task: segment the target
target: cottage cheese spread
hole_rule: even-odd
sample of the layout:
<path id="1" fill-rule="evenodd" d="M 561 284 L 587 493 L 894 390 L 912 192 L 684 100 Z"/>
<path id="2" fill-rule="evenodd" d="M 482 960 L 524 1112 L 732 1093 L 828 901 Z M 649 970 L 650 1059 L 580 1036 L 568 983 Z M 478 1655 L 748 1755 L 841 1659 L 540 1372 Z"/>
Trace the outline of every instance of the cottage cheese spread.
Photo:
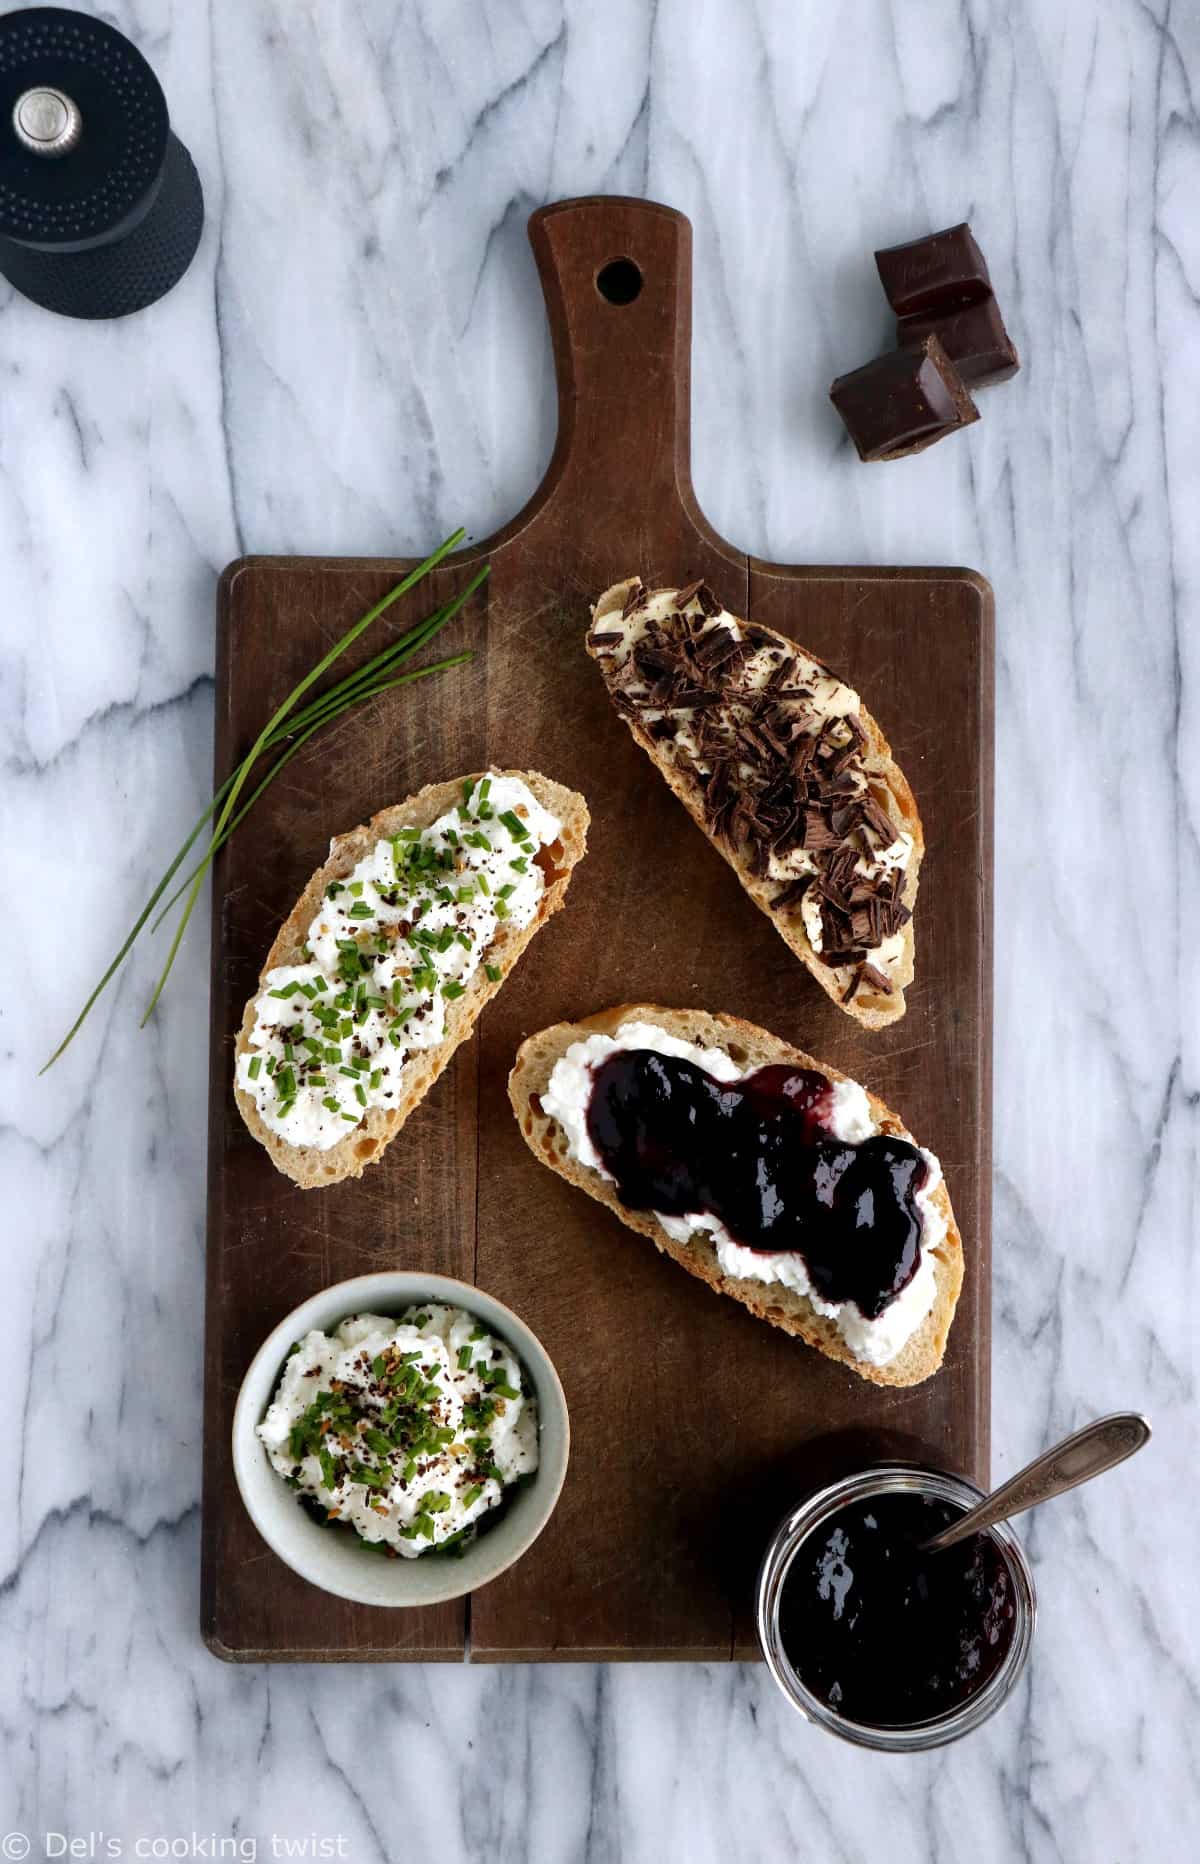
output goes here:
<path id="1" fill-rule="evenodd" d="M 403 1071 L 410 1052 L 437 1047 L 445 1038 L 447 1003 L 462 995 L 504 922 L 522 929 L 532 921 L 546 884 L 536 854 L 557 839 L 561 825 L 536 799 L 523 779 L 492 774 L 464 787 L 463 800 L 426 830 L 402 829 L 394 839 L 378 841 L 345 880 L 332 882 L 307 932 L 308 962 L 272 968 L 257 1001 L 248 1051 L 237 1057 L 236 1085 L 252 1096 L 267 1127 L 294 1146 L 329 1149 L 356 1128 L 371 1107 L 395 1108 L 403 1095 Z"/>
<path id="2" fill-rule="evenodd" d="M 396 1320 L 368 1314 L 349 1317 L 331 1336 L 313 1329 L 292 1351 L 258 1434 L 275 1469 L 330 1521 L 348 1524 L 365 1541 L 408 1558 L 461 1540 L 500 1502 L 507 1487 L 538 1468 L 537 1406 L 513 1354 L 463 1309 L 427 1303 Z"/>
<path id="3" fill-rule="evenodd" d="M 921 1149 L 929 1173 L 916 1198 L 922 1221 L 919 1265 L 910 1280 L 876 1319 L 867 1320 L 854 1302 L 828 1303 L 813 1291 L 803 1256 L 797 1253 L 769 1254 L 740 1246 L 717 1219 L 705 1211 L 680 1217 L 653 1213 L 671 1240 L 686 1243 L 698 1230 L 710 1233 L 722 1271 L 729 1276 L 785 1285 L 806 1298 L 818 1312 L 832 1319 L 850 1351 L 866 1364 L 883 1365 L 895 1358 L 926 1318 L 936 1298 L 935 1255 L 946 1236 L 947 1224 L 934 1196 L 943 1174 L 934 1154 Z M 691 1061 L 721 1082 L 741 1080 L 743 1071 L 720 1048 L 705 1048 L 672 1036 L 655 1024 L 631 1021 L 621 1025 L 615 1037 L 597 1033 L 571 1045 L 555 1065 L 541 1103 L 546 1114 L 558 1122 L 567 1137 L 570 1157 L 611 1179 L 592 1143 L 586 1124 L 593 1068 L 618 1049 L 646 1049 Z M 871 1112 L 869 1097 L 858 1082 L 835 1082 L 828 1131 L 844 1144 L 858 1144 L 880 1130 Z"/>

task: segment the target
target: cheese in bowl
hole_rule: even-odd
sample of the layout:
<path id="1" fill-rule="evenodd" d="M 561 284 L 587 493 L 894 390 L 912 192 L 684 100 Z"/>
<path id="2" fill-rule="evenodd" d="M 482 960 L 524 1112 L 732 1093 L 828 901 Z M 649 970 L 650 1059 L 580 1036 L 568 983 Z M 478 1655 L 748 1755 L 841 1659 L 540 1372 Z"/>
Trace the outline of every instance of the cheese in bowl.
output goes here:
<path id="1" fill-rule="evenodd" d="M 366 1544 L 402 1558 L 461 1548 L 538 1466 L 538 1404 L 514 1353 L 465 1309 L 436 1303 L 413 1305 L 396 1320 L 369 1313 L 349 1316 L 330 1334 L 314 1327 L 294 1346 L 258 1434 L 274 1468 L 316 1520 L 351 1528 Z"/>
<path id="2" fill-rule="evenodd" d="M 232 1434 L 233 1471 L 242 1500 L 265 1545 L 298 1575 L 329 1594 L 377 1607 L 412 1608 L 459 1598 L 490 1582 L 527 1551 L 546 1527 L 560 1495 L 569 1459 L 569 1416 L 560 1380 L 544 1345 L 522 1318 L 488 1292 L 465 1282 L 416 1270 L 390 1269 L 363 1275 L 316 1292 L 279 1320 L 248 1366 L 235 1405 Z"/>

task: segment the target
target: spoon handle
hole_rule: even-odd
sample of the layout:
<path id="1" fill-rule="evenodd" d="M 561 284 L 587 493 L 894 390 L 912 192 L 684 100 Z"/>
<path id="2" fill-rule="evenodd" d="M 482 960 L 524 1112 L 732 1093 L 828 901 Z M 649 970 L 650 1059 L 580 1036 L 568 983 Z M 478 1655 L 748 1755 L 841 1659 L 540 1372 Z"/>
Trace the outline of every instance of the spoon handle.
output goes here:
<path id="1" fill-rule="evenodd" d="M 1151 1436 L 1149 1421 L 1138 1413 L 1117 1413 L 1096 1420 L 1042 1454 L 986 1498 L 924 1544 L 927 1551 L 939 1551 L 976 1532 L 1067 1491 L 1118 1464 L 1144 1446 Z"/>

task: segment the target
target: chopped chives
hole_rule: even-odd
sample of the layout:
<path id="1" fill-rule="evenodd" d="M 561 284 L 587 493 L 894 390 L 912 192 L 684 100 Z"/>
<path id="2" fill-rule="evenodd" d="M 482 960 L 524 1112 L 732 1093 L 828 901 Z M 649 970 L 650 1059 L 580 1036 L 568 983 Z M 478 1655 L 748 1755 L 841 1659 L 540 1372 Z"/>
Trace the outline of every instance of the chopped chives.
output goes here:
<path id="1" fill-rule="evenodd" d="M 340 1112 L 340 1104 L 334 1095 L 324 1096 L 322 1104 L 329 1111 L 335 1113 Z"/>
<path id="2" fill-rule="evenodd" d="M 451 1000 L 461 997 L 465 992 L 465 985 L 452 981 L 448 981 L 442 985 L 442 994 L 444 998 Z"/>
<path id="3" fill-rule="evenodd" d="M 499 820 L 509 831 L 511 835 L 519 841 L 529 840 L 530 832 L 527 827 L 513 811 L 507 810 L 500 813 Z"/>
<path id="4" fill-rule="evenodd" d="M 261 1055 L 254 1055 L 250 1061 L 248 1071 L 249 1078 L 256 1079 L 261 1071 L 262 1059 Z"/>
<path id="5" fill-rule="evenodd" d="M 367 1103 L 366 1098 L 366 1093 L 361 1084 L 357 1081 L 355 1084 L 355 1091 L 356 1097 L 361 1105 L 365 1107 Z"/>
<path id="6" fill-rule="evenodd" d="M 483 1492 L 483 1485 L 476 1483 L 471 1486 L 463 1497 L 463 1505 L 470 1508 Z"/>
<path id="7" fill-rule="evenodd" d="M 457 1361 L 460 1370 L 470 1370 L 472 1355 L 470 1344 L 466 1344 L 458 1350 Z"/>
<path id="8" fill-rule="evenodd" d="M 502 980 L 502 972 L 500 967 L 492 963 L 485 964 L 485 971 L 489 981 L 496 983 Z"/>

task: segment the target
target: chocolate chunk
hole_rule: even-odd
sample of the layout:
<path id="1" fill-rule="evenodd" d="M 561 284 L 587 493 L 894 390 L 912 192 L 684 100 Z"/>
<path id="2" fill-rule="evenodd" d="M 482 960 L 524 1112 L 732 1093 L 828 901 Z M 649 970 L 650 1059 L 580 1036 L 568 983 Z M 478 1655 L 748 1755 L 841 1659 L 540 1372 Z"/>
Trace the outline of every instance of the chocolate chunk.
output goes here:
<path id="1" fill-rule="evenodd" d="M 862 368 L 834 380 L 829 393 L 863 461 L 900 458 L 924 449 L 949 433 L 978 419 L 978 411 L 959 375 L 935 336 L 928 336 L 923 343 L 884 354 Z"/>
<path id="2" fill-rule="evenodd" d="M 884 291 L 898 319 L 934 311 L 940 313 L 982 301 L 991 294 L 991 283 L 985 259 L 972 235 L 966 222 L 911 242 L 876 251 L 875 260 Z"/>
<path id="3" fill-rule="evenodd" d="M 1019 361 L 1016 349 L 1008 335 L 994 297 L 990 296 L 976 304 L 944 314 L 931 313 L 902 318 L 897 322 L 897 337 L 901 345 L 922 343 L 927 336 L 935 335 L 966 384 L 976 388 L 1004 381 L 1018 371 Z"/>
<path id="4" fill-rule="evenodd" d="M 862 967 L 859 977 L 860 986 L 865 986 L 875 992 L 885 994 L 891 994 L 893 988 L 890 979 L 876 967 L 872 964 L 866 962 Z"/>
<path id="5" fill-rule="evenodd" d="M 698 579 L 676 591 L 675 601 L 677 609 L 681 611 L 685 610 L 691 601 L 697 597 L 703 585 L 703 579 Z"/>
<path id="6" fill-rule="evenodd" d="M 606 630 L 592 630 L 587 637 L 587 645 L 594 648 L 598 648 L 610 644 L 618 644 L 624 640 L 623 632 L 619 630 L 612 631 Z"/>
<path id="7" fill-rule="evenodd" d="M 648 593 L 640 580 L 635 578 L 626 596 L 622 611 L 622 620 L 628 619 L 636 610 L 645 605 L 648 598 Z"/>

